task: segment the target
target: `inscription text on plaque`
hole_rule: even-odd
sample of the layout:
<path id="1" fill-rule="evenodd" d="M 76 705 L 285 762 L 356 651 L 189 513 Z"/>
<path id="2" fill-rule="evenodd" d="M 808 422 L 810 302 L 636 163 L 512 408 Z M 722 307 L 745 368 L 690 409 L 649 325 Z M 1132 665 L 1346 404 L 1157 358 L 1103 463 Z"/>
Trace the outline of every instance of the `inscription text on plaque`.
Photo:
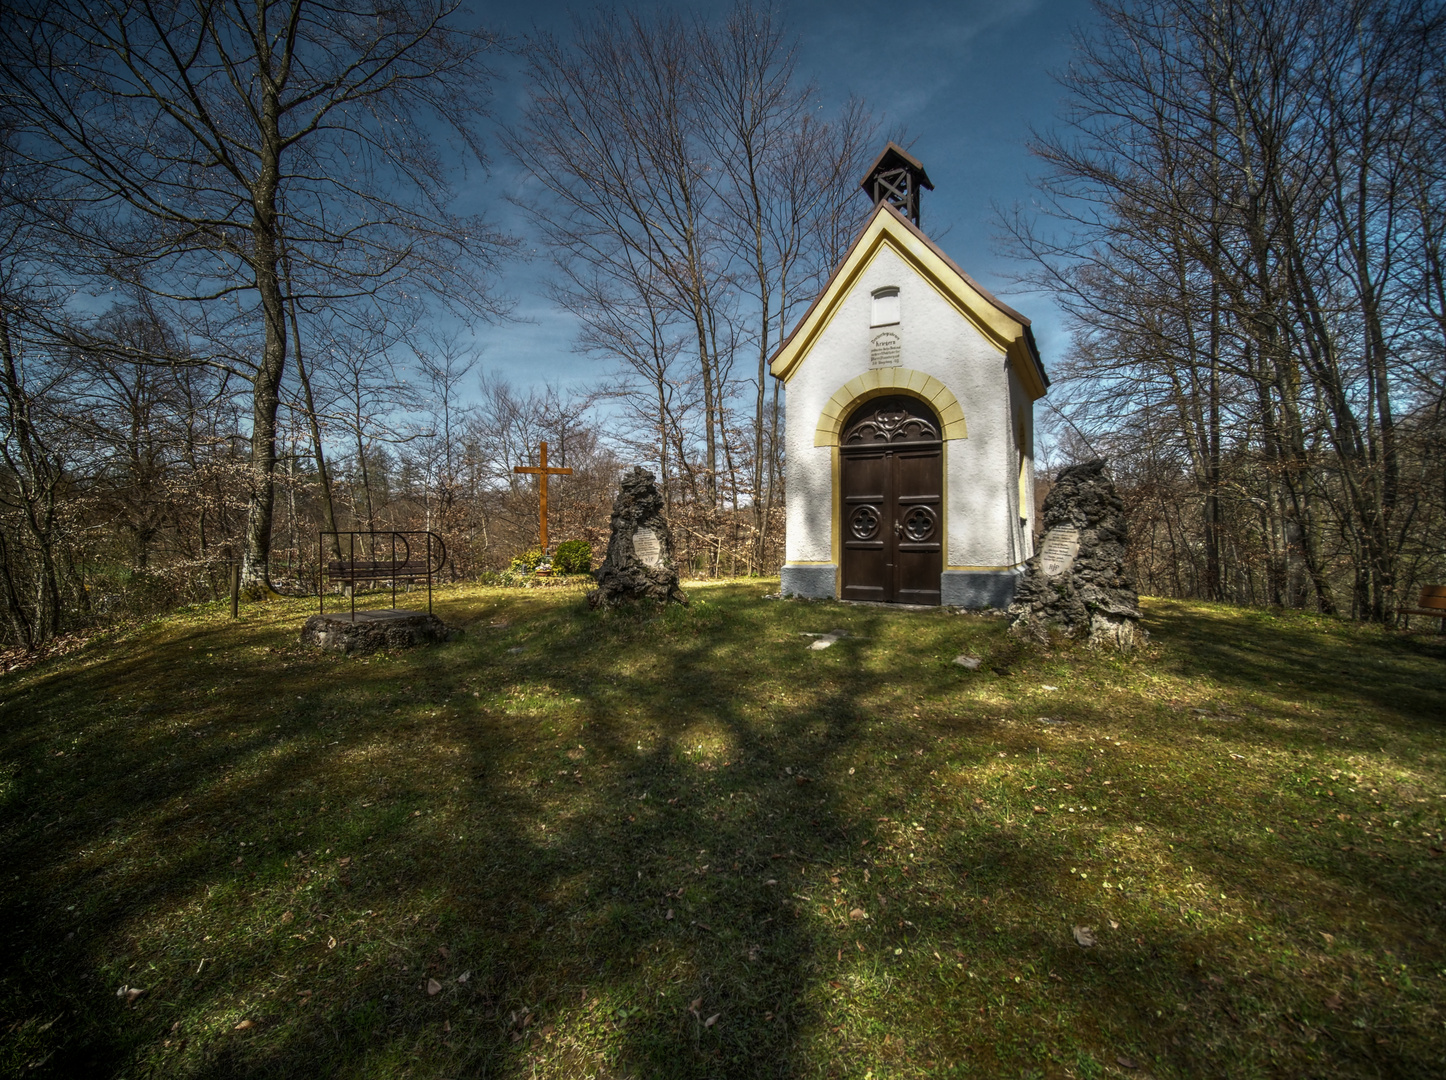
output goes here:
<path id="1" fill-rule="evenodd" d="M 652 528 L 643 527 L 636 530 L 633 536 L 633 543 L 634 551 L 640 561 L 651 568 L 661 568 L 663 564 L 661 546 L 656 532 Z"/>
<path id="2" fill-rule="evenodd" d="M 1080 545 L 1080 534 L 1077 528 L 1070 526 L 1058 526 L 1049 530 L 1043 538 L 1041 546 L 1040 571 L 1048 577 L 1056 576 L 1070 569 L 1078 553 Z"/>
<path id="3" fill-rule="evenodd" d="M 891 331 L 882 331 L 872 336 L 870 351 L 870 367 L 875 368 L 901 366 L 901 341 L 898 333 Z"/>

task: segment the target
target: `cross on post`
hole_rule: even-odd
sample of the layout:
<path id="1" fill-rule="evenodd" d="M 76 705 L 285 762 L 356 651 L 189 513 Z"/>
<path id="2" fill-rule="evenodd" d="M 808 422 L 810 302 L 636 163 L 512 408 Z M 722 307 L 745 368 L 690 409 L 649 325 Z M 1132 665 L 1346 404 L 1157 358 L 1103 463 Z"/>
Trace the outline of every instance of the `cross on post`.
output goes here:
<path id="1" fill-rule="evenodd" d="M 535 467 L 531 466 L 518 466 L 513 469 L 516 474 L 537 474 L 539 478 L 540 506 L 540 527 L 541 549 L 545 555 L 548 549 L 547 517 L 548 509 L 548 480 L 550 475 L 570 475 L 574 471 L 570 468 L 548 467 L 548 452 L 546 440 L 540 443 L 540 465 Z"/>

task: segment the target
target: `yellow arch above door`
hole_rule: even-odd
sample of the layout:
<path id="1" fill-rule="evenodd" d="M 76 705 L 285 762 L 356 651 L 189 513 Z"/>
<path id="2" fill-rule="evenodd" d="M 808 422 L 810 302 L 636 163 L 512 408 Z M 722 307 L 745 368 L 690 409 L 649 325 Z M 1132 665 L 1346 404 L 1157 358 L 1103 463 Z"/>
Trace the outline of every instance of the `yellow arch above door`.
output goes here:
<path id="1" fill-rule="evenodd" d="M 926 401 L 933 407 L 943 427 L 943 439 L 948 440 L 968 438 L 964 411 L 953 394 L 944 384 L 934 377 L 912 369 L 889 367 L 869 370 L 850 380 L 837 390 L 823 408 L 815 432 L 814 447 L 838 446 L 844 422 L 856 406 L 873 398 L 901 392 L 909 393 Z"/>

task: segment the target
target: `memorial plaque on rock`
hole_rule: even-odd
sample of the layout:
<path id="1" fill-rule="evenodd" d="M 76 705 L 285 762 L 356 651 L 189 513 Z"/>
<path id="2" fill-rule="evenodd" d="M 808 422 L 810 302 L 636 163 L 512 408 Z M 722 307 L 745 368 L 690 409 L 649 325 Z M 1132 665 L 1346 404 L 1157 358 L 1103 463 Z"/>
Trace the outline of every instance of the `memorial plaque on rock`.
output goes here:
<path id="1" fill-rule="evenodd" d="M 657 533 L 651 528 L 640 526 L 633 535 L 633 545 L 636 556 L 647 566 L 655 569 L 662 567 L 663 562 L 661 545 Z"/>
<path id="2" fill-rule="evenodd" d="M 1066 637 L 1088 635 L 1089 642 L 1129 649 L 1144 637 L 1134 580 L 1127 563 L 1128 523 L 1123 502 L 1106 473 L 1103 458 L 1066 467 L 1056 478 L 1043 507 L 1044 536 L 1036 554 L 1029 559 L 1010 609 L 1013 633 L 1047 643 L 1055 631 Z M 1088 551 L 1088 558 L 1079 559 L 1080 550 Z"/>
<path id="3" fill-rule="evenodd" d="M 1041 546 L 1040 570 L 1046 577 L 1053 577 L 1065 572 L 1071 568 L 1078 553 L 1080 545 L 1080 531 L 1072 526 L 1057 526 L 1049 530 L 1043 538 Z"/>
<path id="4" fill-rule="evenodd" d="M 594 607 L 613 607 L 636 601 L 674 602 L 686 604 L 688 600 L 679 587 L 676 559 L 667 521 L 663 515 L 663 501 L 652 474 L 641 467 L 635 467 L 623 477 L 613 507 L 607 554 L 595 577 L 599 587 L 588 594 L 588 603 Z"/>

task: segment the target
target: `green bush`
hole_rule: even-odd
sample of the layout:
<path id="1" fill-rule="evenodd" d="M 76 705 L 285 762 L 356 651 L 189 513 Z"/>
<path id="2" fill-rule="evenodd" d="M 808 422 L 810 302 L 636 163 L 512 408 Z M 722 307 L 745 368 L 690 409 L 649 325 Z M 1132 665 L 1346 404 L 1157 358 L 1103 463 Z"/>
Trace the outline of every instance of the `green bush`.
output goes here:
<path id="1" fill-rule="evenodd" d="M 544 558 L 544 554 L 540 548 L 533 548 L 519 554 L 512 559 L 508 569 L 514 572 L 530 574 L 535 572 L 539 564 Z"/>
<path id="2" fill-rule="evenodd" d="M 584 574 L 592 571 L 592 549 L 590 544 L 583 540 L 569 540 L 558 545 L 553 562 L 555 571 L 562 574 Z"/>

